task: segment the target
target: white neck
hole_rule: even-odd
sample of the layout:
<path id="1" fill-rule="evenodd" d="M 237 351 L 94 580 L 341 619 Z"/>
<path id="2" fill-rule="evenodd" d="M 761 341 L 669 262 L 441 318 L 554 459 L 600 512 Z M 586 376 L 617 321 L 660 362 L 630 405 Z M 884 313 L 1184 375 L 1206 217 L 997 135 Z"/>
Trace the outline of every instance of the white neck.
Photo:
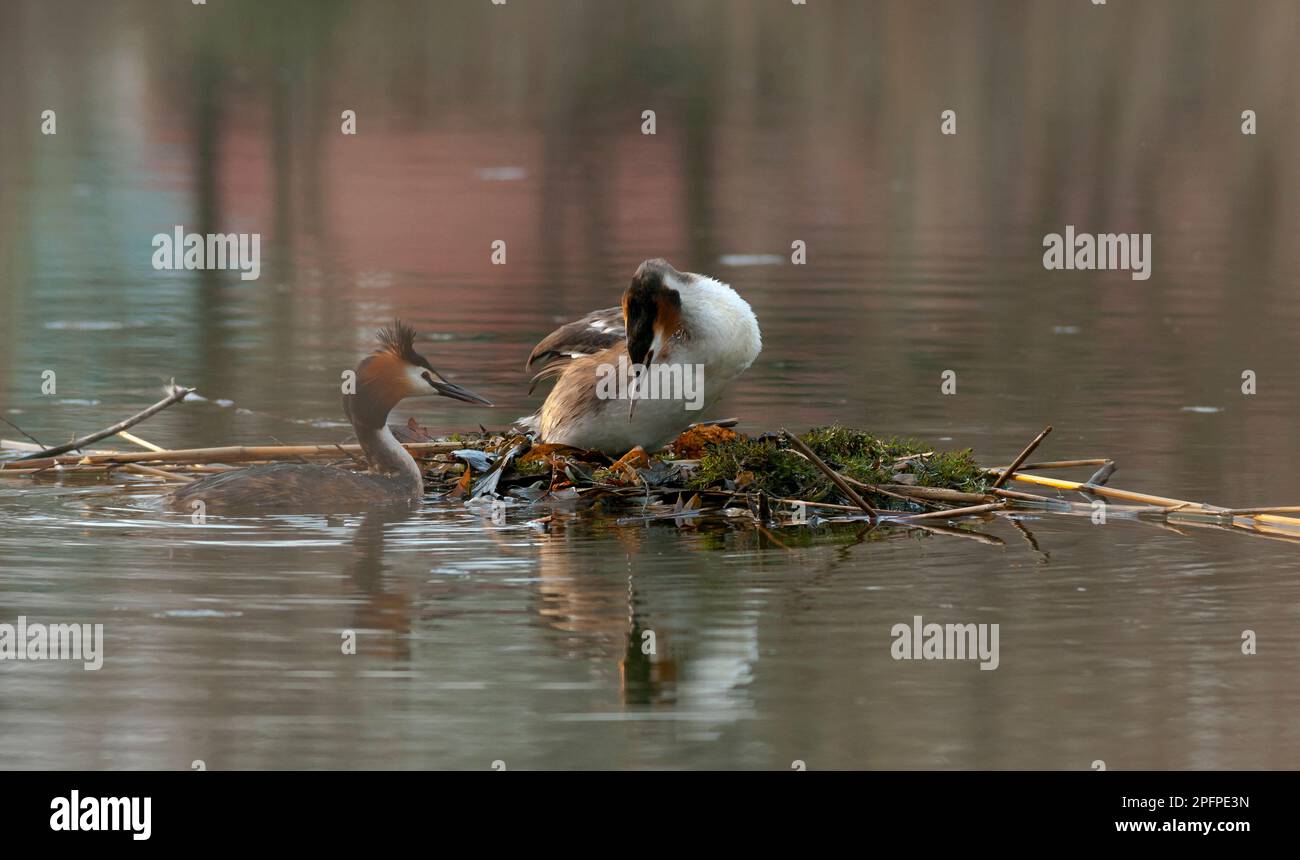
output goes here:
<path id="1" fill-rule="evenodd" d="M 423 495 L 423 477 L 419 466 L 413 457 L 401 445 L 386 424 L 378 428 L 370 428 L 356 425 L 357 438 L 365 454 L 371 472 L 398 480 L 414 495 Z"/>

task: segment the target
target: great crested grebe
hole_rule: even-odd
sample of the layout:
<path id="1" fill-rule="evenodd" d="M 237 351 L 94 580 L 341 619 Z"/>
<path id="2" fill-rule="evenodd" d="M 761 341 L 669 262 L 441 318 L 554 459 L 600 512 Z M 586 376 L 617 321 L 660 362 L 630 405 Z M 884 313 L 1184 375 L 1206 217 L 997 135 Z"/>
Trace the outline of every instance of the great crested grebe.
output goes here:
<path id="1" fill-rule="evenodd" d="M 519 420 L 521 425 L 538 433 L 542 443 L 562 444 L 619 456 L 639 446 L 651 451 L 669 441 L 693 423 L 758 356 L 762 344 L 757 320 L 749 305 L 729 285 L 704 275 L 679 272 L 663 258 L 644 261 L 637 269 L 619 307 L 595 311 L 554 331 L 534 348 L 525 368 L 542 365 L 532 382 L 558 376 L 556 384 L 538 412 Z M 610 386 L 611 375 L 617 378 L 618 386 Z"/>
<path id="2" fill-rule="evenodd" d="M 355 392 L 343 395 L 343 407 L 354 429 L 370 470 L 359 473 L 331 466 L 288 463 L 255 466 L 207 477 L 181 487 L 166 499 L 169 506 L 195 511 L 194 502 L 202 500 L 208 510 L 276 510 L 300 512 L 358 510 L 379 504 L 414 501 L 423 495 L 423 478 L 416 460 L 401 446 L 386 423 L 390 411 L 404 398 L 439 395 L 466 402 L 492 406 L 490 401 L 444 379 L 414 347 L 415 331 L 397 320 L 392 327 L 378 331 L 379 348 L 356 365 Z"/>

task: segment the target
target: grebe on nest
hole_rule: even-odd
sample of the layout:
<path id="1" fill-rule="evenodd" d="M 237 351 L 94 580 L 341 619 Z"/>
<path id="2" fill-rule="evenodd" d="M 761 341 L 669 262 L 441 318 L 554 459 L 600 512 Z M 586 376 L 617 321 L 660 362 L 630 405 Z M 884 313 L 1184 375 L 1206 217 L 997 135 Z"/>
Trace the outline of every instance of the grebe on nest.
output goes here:
<path id="1" fill-rule="evenodd" d="M 234 510 L 300 512 L 360 510 L 383 503 L 410 503 L 424 495 L 423 478 L 416 460 L 400 444 L 387 425 L 388 415 L 398 402 L 409 397 L 440 395 L 465 402 L 492 405 L 488 400 L 444 379 L 414 347 L 415 331 L 397 320 L 392 327 L 378 332 L 380 347 L 357 364 L 355 394 L 344 394 L 343 405 L 369 466 L 368 472 L 355 472 L 331 466 L 287 463 L 254 466 L 200 479 L 176 490 L 165 499 L 168 506 L 193 511 L 194 501 L 204 501 L 206 511 Z"/>
<path id="2" fill-rule="evenodd" d="M 663 258 L 644 261 L 637 269 L 619 307 L 595 311 L 554 331 L 534 348 L 525 368 L 542 365 L 532 382 L 558 376 L 557 382 L 538 413 L 519 420 L 521 425 L 538 433 L 539 441 L 622 455 L 639 446 L 650 452 L 668 442 L 692 424 L 755 359 L 761 350 L 761 337 L 756 318 L 749 305 L 729 285 L 704 275 L 679 272 Z M 643 366 L 653 375 L 660 366 L 670 366 L 682 375 L 698 369 L 703 391 L 693 398 L 682 390 L 657 393 L 647 399 L 644 370 L 639 390 L 633 386 L 628 397 L 612 398 L 606 385 L 611 369 L 629 379 L 635 366 Z"/>

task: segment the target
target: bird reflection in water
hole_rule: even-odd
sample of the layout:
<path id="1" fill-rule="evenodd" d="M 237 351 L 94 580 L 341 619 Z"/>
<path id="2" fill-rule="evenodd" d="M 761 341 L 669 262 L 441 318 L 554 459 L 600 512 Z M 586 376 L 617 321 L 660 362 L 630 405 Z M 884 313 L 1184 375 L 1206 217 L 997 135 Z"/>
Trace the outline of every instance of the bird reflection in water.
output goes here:
<path id="1" fill-rule="evenodd" d="M 385 555 L 386 530 L 389 526 L 413 518 L 411 510 L 391 507 L 373 509 L 363 516 L 351 541 L 355 555 L 344 570 L 364 600 L 356 605 L 352 629 L 366 639 L 365 654 L 400 662 L 409 661 L 412 625 L 419 607 L 419 584 L 405 577 L 386 577 L 389 565 Z"/>
<path id="2" fill-rule="evenodd" d="M 617 541 L 628 559 L 642 553 L 643 534 L 638 530 L 618 528 L 601 523 L 558 515 L 551 517 L 548 530 L 538 538 L 539 601 L 537 614 L 552 634 L 550 641 L 570 656 L 618 666 L 620 700 L 625 705 L 669 704 L 676 701 L 679 664 L 666 630 L 650 623 L 642 611 L 633 573 L 623 580 L 591 572 L 591 557 L 575 550 L 575 543 L 588 543 L 593 530 L 608 530 L 605 538 Z M 611 554 L 602 551 L 602 557 L 607 560 Z"/>

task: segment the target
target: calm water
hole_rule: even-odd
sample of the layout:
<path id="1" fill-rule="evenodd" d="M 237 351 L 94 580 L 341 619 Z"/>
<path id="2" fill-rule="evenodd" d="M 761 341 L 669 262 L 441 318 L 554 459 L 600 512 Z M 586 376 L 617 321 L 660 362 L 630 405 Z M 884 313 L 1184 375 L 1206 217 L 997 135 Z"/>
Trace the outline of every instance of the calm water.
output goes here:
<path id="1" fill-rule="evenodd" d="M 656 255 L 730 281 L 752 303 L 764 330 L 765 352 L 717 409 L 751 432 L 837 421 L 975 450 L 985 463 L 1005 462 L 1048 422 L 1057 428 L 1039 457 L 1115 457 L 1115 486 L 1233 506 L 1300 503 L 1296 334 L 1300 318 L 1297 4 L 1287 2 L 1011 3 L 549 2 L 545 4 L 250 2 L 5 2 L 0 19 L 0 415 L 49 444 L 104 426 L 154 401 L 172 376 L 207 399 L 174 407 L 136 429 L 165 447 L 346 440 L 336 382 L 394 313 L 415 322 L 435 366 L 499 403 L 496 410 L 429 402 L 399 412 L 442 432 L 499 426 L 533 409 L 522 360 L 555 323 L 613 303 L 639 260 Z M 968 525 L 1002 544 L 904 532 L 864 543 L 843 531 L 787 552 L 748 534 L 621 526 L 568 514 L 547 534 L 528 524 L 539 512 L 514 508 L 503 526 L 460 504 L 430 499 L 409 515 L 187 520 L 152 513 L 147 495 L 115 485 L 5 479 L 0 485 L 0 618 L 104 623 L 105 665 L 0 662 L 0 768 L 334 768 L 780 768 L 1024 768 L 1300 768 L 1300 577 L 1298 544 L 1219 530 L 1043 515 Z M 151 237 L 179 223 L 196 232 L 260 232 L 262 278 L 153 270 Z M 919 614 L 932 621 L 1000 623 L 1000 668 L 892 660 L 890 628 Z M 1154 273 L 1044 271 L 1041 239 L 1069 223 L 1086 232 L 1151 232 Z M 957 111 L 958 135 L 938 134 L 940 111 Z M 359 631 L 359 654 L 341 655 L 340 631 Z M 1240 134 L 1242 110 L 1257 111 L 1259 134 Z M 339 134 L 344 109 L 357 111 L 358 135 Z M 807 242 L 808 265 L 789 264 L 793 241 Z M 1258 634 L 1258 655 L 1240 653 L 1244 629 Z M 39 133 L 45 109 L 57 111 L 57 135 Z M 489 263 L 495 239 L 507 242 L 507 265 Z M 1258 394 L 1241 394 L 1242 370 L 1257 373 Z M 656 111 L 656 135 L 641 135 L 642 110 Z M 940 394 L 943 371 L 957 373 L 957 395 Z M 657 655 L 641 655 L 642 632 L 655 631 Z M 57 393 L 41 395 L 45 369 L 57 371 Z"/>

